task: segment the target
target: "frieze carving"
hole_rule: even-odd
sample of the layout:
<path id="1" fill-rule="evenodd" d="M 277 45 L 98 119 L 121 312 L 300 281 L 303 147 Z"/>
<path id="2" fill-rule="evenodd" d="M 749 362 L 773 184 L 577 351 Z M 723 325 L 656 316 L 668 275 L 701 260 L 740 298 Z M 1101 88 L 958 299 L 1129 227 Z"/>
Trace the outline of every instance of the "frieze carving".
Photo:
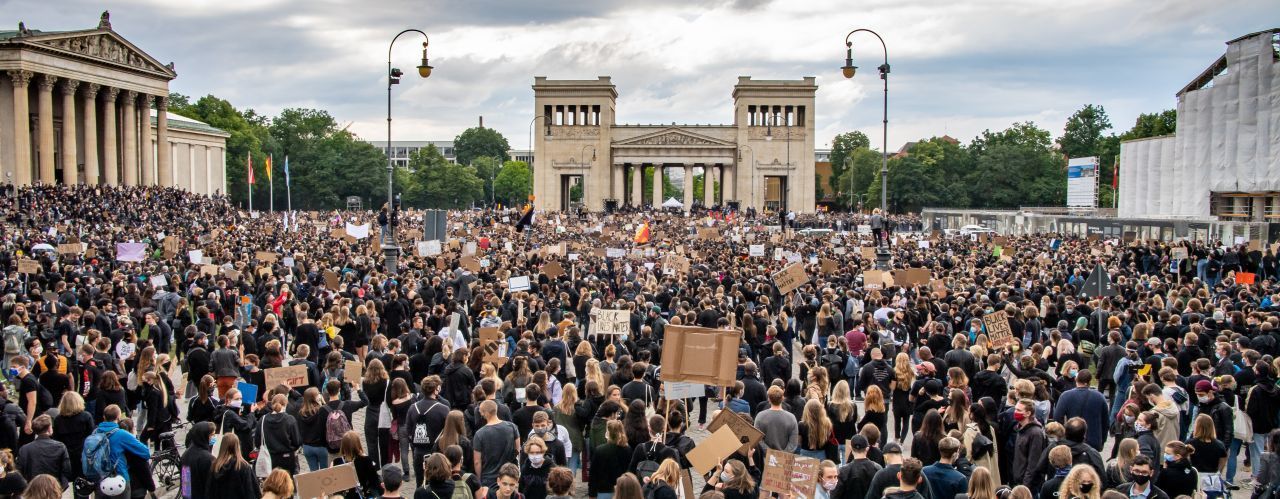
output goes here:
<path id="1" fill-rule="evenodd" d="M 39 42 L 45 45 L 74 53 L 91 57 L 118 64 L 149 71 L 160 71 L 160 69 L 151 64 L 146 57 L 131 49 L 126 45 L 107 35 L 89 35 L 85 36 L 52 39 Z"/>
<path id="2" fill-rule="evenodd" d="M 556 125 L 551 127 L 551 136 L 557 138 L 575 139 L 584 138 L 596 138 L 600 136 L 600 127 L 596 126 L 574 126 Z"/>
<path id="3" fill-rule="evenodd" d="M 637 145 L 721 145 L 715 142 L 694 136 L 672 132 L 641 139 L 630 143 Z"/>
<path id="4" fill-rule="evenodd" d="M 753 127 L 748 127 L 748 137 L 752 140 L 765 140 L 768 133 L 771 134 L 773 140 L 799 140 L 805 138 L 805 129 L 798 127 L 761 127 L 755 126 Z"/>

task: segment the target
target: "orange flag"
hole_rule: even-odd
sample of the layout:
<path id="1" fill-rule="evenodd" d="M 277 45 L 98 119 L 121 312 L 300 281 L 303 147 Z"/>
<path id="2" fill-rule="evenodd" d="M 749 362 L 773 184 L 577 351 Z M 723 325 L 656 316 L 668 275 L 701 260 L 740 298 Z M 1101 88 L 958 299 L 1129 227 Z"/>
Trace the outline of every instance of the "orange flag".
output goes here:
<path id="1" fill-rule="evenodd" d="M 650 229 L 648 221 L 646 221 L 639 227 L 634 237 L 634 242 L 637 244 L 644 244 L 648 242 L 650 238 Z"/>

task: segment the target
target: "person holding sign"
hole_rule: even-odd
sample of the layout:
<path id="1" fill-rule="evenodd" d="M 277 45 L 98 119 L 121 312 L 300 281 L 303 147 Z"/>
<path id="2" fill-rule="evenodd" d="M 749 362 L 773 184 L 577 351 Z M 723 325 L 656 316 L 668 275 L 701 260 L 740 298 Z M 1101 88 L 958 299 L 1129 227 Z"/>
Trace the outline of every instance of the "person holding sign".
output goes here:
<path id="1" fill-rule="evenodd" d="M 715 490 L 723 494 L 726 499 L 750 499 L 758 497 L 758 486 L 741 460 L 733 459 L 728 459 L 714 469 L 703 490 L 704 493 Z"/>

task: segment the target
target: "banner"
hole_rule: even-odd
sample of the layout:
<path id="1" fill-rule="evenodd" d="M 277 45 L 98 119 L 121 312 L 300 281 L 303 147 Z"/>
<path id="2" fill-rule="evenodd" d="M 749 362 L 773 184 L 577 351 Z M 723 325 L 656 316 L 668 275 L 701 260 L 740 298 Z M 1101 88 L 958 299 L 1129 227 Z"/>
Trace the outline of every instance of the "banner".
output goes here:
<path id="1" fill-rule="evenodd" d="M 141 262 L 145 260 L 147 244 L 143 243 L 116 243 L 116 260 L 126 262 Z"/>
<path id="2" fill-rule="evenodd" d="M 357 239 L 361 239 L 369 237 L 370 225 L 369 223 L 357 226 L 347 222 L 345 230 L 346 235 L 348 235 Z"/>
<path id="3" fill-rule="evenodd" d="M 592 319 L 590 325 L 591 335 L 625 335 L 630 333 L 630 312 L 626 310 L 597 309 L 592 311 Z"/>

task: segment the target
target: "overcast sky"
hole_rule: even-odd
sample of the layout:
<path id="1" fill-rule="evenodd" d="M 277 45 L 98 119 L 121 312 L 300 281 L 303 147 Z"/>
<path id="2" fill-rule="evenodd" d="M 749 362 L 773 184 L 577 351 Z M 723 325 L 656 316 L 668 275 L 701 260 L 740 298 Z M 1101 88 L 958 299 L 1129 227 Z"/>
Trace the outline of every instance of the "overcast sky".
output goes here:
<path id="1" fill-rule="evenodd" d="M 170 90 L 195 97 L 211 94 L 271 116 L 288 107 L 324 108 L 364 139 L 385 140 L 385 66 L 389 41 L 401 28 L 419 28 L 431 35 L 430 58 L 436 72 L 426 81 L 415 76 L 421 38 L 402 37 L 391 55 L 408 76 L 394 89 L 394 140 L 449 140 L 484 116 L 485 124 L 502 132 L 514 148 L 525 148 L 533 111 L 532 77 L 579 79 L 611 74 L 618 91 L 617 123 L 732 124 L 732 88 L 739 74 L 774 80 L 817 76 L 817 148 L 824 148 L 838 132 L 862 129 L 878 147 L 881 140 L 881 87 L 875 71 L 883 57 L 879 43 L 867 33 L 854 36 L 854 63 L 862 68 L 852 81 L 841 77 L 845 33 L 858 27 L 879 31 L 888 45 L 891 66 L 888 148 L 919 138 L 945 134 L 967 141 L 985 129 L 998 129 L 1029 119 L 1059 135 L 1068 114 L 1088 103 L 1104 105 L 1118 131 L 1128 130 L 1138 114 L 1176 107 L 1175 93 L 1223 53 L 1227 39 L 1280 25 L 1274 0 L 873 0 L 573 1 L 509 0 L 128 0 L 109 2 L 78 0 L 0 0 L 0 29 L 15 29 L 19 20 L 34 30 L 92 29 L 103 7 L 111 10 L 113 29 L 162 62 L 174 61 L 179 75 Z"/>

